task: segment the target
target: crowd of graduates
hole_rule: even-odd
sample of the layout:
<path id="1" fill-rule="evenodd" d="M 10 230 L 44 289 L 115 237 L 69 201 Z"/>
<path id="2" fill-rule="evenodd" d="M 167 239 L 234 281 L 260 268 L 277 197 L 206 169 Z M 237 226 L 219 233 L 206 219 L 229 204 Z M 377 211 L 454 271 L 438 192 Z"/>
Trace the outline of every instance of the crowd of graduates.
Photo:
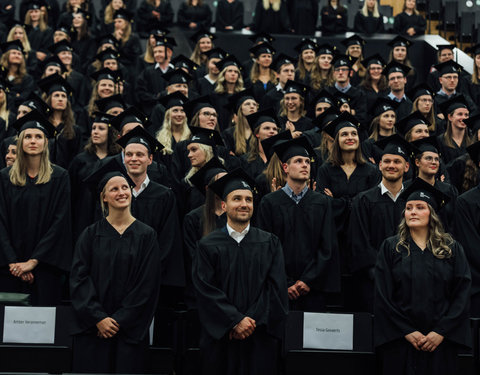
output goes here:
<path id="1" fill-rule="evenodd" d="M 74 329 L 78 346 L 91 348 L 76 359 L 76 369 L 88 369 L 90 356 L 102 356 L 111 349 L 93 346 L 90 335 L 109 338 L 126 331 L 116 350 L 122 354 L 148 343 L 147 330 L 157 302 L 161 308 L 200 311 L 200 319 L 211 339 L 220 333 L 211 327 L 230 327 L 215 309 L 203 311 L 216 294 L 207 288 L 208 262 L 197 257 L 199 240 L 206 239 L 199 250 L 207 258 L 208 249 L 217 246 L 211 233 L 227 224 L 222 190 L 215 189 L 216 180 L 235 170 L 253 193 L 252 225 L 277 236 L 267 242 L 283 255 L 285 275 L 273 275 L 277 288 L 286 276 L 290 310 L 308 311 L 378 312 L 383 330 L 378 336 L 379 344 L 386 344 L 385 359 L 405 349 L 394 341 L 405 328 L 412 308 L 425 335 L 406 338 L 412 345 L 434 351 L 440 343 L 426 334 L 438 325 L 451 346 L 469 344 L 463 335 L 466 316 L 480 316 L 480 270 L 476 247 L 480 236 L 479 221 L 480 113 L 480 44 L 471 48 L 475 69 L 471 76 L 454 59 L 454 45 L 437 45 L 438 63 L 432 66 L 425 82 L 421 82 L 409 58 L 410 37 L 425 32 L 408 20 L 388 44 L 390 50 L 364 56 L 365 39 L 356 34 L 334 45 L 306 37 L 295 40 L 296 57 L 279 52 L 274 37 L 254 25 L 249 59 L 245 62 L 214 44 L 216 37 L 209 30 L 212 15 L 201 2 L 189 1 L 181 5 L 176 22 L 189 31 L 193 53 L 189 57 L 176 53 L 176 42 L 166 29 L 174 21 L 169 1 L 145 1 L 138 5 L 117 0 L 105 3 L 98 20 L 90 2 L 69 0 L 60 11 L 54 0 L 30 0 L 20 4 L 21 23 L 10 17 L 3 23 L 0 67 L 0 174 L 0 292 L 28 293 L 34 306 L 55 306 L 70 300 L 79 317 Z M 430 259 L 419 258 L 418 246 L 406 246 L 413 257 L 394 257 L 399 248 L 391 238 L 399 233 L 407 198 L 419 189 L 436 197 L 425 201 L 438 215 L 431 218 Z M 245 303 L 253 286 L 237 275 L 252 273 L 250 260 L 238 259 L 236 282 L 223 286 Z M 216 27 L 225 5 L 224 29 L 244 27 L 229 7 L 242 5 L 238 0 L 218 2 Z M 302 16 L 290 11 L 292 17 L 283 31 L 309 34 L 313 31 L 300 28 Z M 255 314 L 285 307 L 279 300 L 255 303 Z M 259 1 L 256 18 L 269 3 L 275 14 L 290 3 Z M 445 343 L 434 359 L 435 366 L 454 352 Z M 133 187 L 127 214 L 119 208 L 127 200 L 121 191 Z M 368 16 L 378 14 L 376 1 L 365 1 Z M 414 1 L 406 0 L 405 18 L 416 14 Z M 258 24 L 279 26 L 284 22 L 267 16 Z M 401 301 L 394 288 L 414 288 Z M 229 279 L 228 263 L 215 270 Z M 266 238 L 257 231 L 251 247 Z M 297 1 L 294 5 L 308 10 L 307 1 Z M 339 11 L 339 2 L 330 1 L 328 7 Z M 409 242 L 404 224 L 402 244 Z M 278 312 L 264 322 L 281 318 Z M 147 38 L 143 52 L 140 37 Z M 124 363 L 117 368 L 134 370 Z"/>

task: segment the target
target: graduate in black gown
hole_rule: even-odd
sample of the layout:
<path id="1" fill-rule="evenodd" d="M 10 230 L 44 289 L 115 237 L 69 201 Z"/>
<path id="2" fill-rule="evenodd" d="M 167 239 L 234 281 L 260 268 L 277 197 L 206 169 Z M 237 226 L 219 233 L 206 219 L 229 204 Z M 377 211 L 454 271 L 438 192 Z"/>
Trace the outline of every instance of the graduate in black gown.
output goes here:
<path id="1" fill-rule="evenodd" d="M 166 303 L 166 294 L 171 298 L 182 294 L 177 290 L 185 285 L 182 247 L 177 245 L 181 242 L 180 228 L 174 191 L 149 179 L 147 167 L 152 164 L 154 154 L 164 147 L 141 126 L 138 126 L 116 141 L 124 150 L 124 163 L 129 176 L 136 184 L 131 193 L 133 194 L 131 208 L 132 215 L 153 228 L 157 234 L 162 266 L 160 270 L 161 274 L 161 283 L 164 296 L 162 304 Z"/>
<path id="2" fill-rule="evenodd" d="M 288 33 L 291 29 L 291 25 L 286 2 L 283 0 L 277 0 L 269 1 L 257 0 L 255 7 L 253 24 L 252 25 L 252 29 L 258 34 L 263 32 L 275 34 L 276 33 Z"/>
<path id="3" fill-rule="evenodd" d="M 362 7 L 355 16 L 353 30 L 358 33 L 368 34 L 383 33 L 384 31 L 384 26 L 383 17 L 379 10 L 379 5 L 377 0 L 367 0 Z"/>
<path id="4" fill-rule="evenodd" d="M 319 10 L 318 5 L 319 2 L 315 0 L 287 0 L 287 5 L 289 12 L 291 24 L 292 31 L 297 34 L 302 35 L 314 35 L 316 30 L 317 23 Z"/>
<path id="5" fill-rule="evenodd" d="M 393 29 L 395 33 L 406 36 L 412 37 L 424 34 L 426 29 L 426 22 L 424 18 L 418 11 L 416 8 L 416 0 L 405 0 L 402 12 L 396 15 L 395 17 Z"/>
<path id="6" fill-rule="evenodd" d="M 285 265 L 290 303 L 290 308 L 294 310 L 318 312 L 325 311 L 326 293 L 340 292 L 340 261 L 337 247 L 336 234 L 331 199 L 320 193 L 313 191 L 309 188 L 311 163 L 311 158 L 316 155 L 305 137 L 300 137 L 292 140 L 277 144 L 274 149 L 282 163 L 282 167 L 286 175 L 286 182 L 285 186 L 263 197 L 260 203 L 257 219 L 257 226 L 278 236 L 284 251 Z"/>
<path id="7" fill-rule="evenodd" d="M 215 26 L 217 31 L 239 30 L 243 28 L 244 6 L 242 0 L 235 0 L 231 1 L 225 0 L 220 0 L 217 6 L 215 20 Z"/>
<path id="8" fill-rule="evenodd" d="M 306 101 L 309 90 L 308 86 L 296 81 L 289 80 L 285 85 L 284 90 L 284 94 L 280 106 L 279 126 L 282 130 L 286 129 L 292 131 L 292 136 L 296 135 L 300 135 L 304 132 L 312 129 L 313 127 L 311 119 L 306 116 L 307 112 L 306 109 L 307 105 Z"/>
<path id="9" fill-rule="evenodd" d="M 375 301 L 374 338 L 382 374 L 433 374 L 448 375 L 458 373 L 456 366 L 459 347 L 470 345 L 470 332 L 469 311 L 471 277 L 468 263 L 461 245 L 444 231 L 436 212 L 448 198 L 429 184 L 419 179 L 401 194 L 406 201 L 404 215 L 400 224 L 398 234 L 385 240 L 380 249 L 375 269 L 376 294 Z"/>
<path id="10" fill-rule="evenodd" d="M 227 225 L 211 233 L 199 241 L 197 254 L 194 259 L 193 280 L 197 295 L 200 319 L 204 331 L 201 342 L 203 360 L 202 373 L 211 375 L 240 374 L 279 374 L 280 360 L 279 355 L 285 328 L 285 321 L 288 310 L 287 287 L 281 242 L 276 236 L 251 226 L 250 222 L 253 212 L 253 181 L 241 170 L 236 170 L 212 183 L 209 187 L 222 199 L 222 206 L 227 216 Z"/>
<path id="11" fill-rule="evenodd" d="M 192 30 L 209 29 L 211 25 L 212 21 L 212 12 L 209 5 L 204 3 L 203 0 L 197 0 L 194 5 L 193 0 L 184 0 L 180 6 L 177 15 L 177 22 L 181 27 L 186 28 Z"/>
<path id="12" fill-rule="evenodd" d="M 20 132 L 17 144 L 17 157 L 13 166 L 2 170 L 0 174 L 0 242 L 2 251 L 0 257 L 0 287 L 3 292 L 27 293 L 31 295 L 31 304 L 38 306 L 55 306 L 60 304 L 62 291 L 62 278 L 70 268 L 72 251 L 71 232 L 70 185 L 67 171 L 50 163 L 48 156 L 48 137 L 54 136 L 55 128 L 38 111 L 32 111 L 15 122 L 12 126 Z"/>
<path id="13" fill-rule="evenodd" d="M 353 199 L 349 227 L 349 237 L 351 241 L 351 260 L 350 269 L 354 277 L 354 290 L 351 303 L 354 311 L 367 311 L 373 313 L 374 279 L 374 267 L 380 246 L 385 239 L 394 235 L 397 231 L 405 204 L 405 200 L 398 198 L 404 187 L 403 182 L 404 174 L 408 171 L 412 147 L 398 135 L 393 135 L 377 143 L 382 147 L 382 155 L 379 164 L 379 169 L 382 175 L 382 179 L 379 185 L 360 193 Z"/>
<path id="14" fill-rule="evenodd" d="M 96 187 L 106 217 L 85 229 L 77 242 L 70 278 L 70 288 L 75 316 L 73 332 L 74 336 L 73 371 L 78 372 L 111 373 L 147 373 L 148 353 L 148 330 L 153 317 L 159 295 L 161 260 L 161 255 L 155 230 L 134 218 L 130 212 L 132 196 L 131 187 L 134 183 L 128 177 L 120 164 L 113 158 L 90 176 L 87 181 Z"/>
<path id="15" fill-rule="evenodd" d="M 410 68 L 406 65 L 395 62 L 390 62 L 384 69 L 382 73 L 386 78 L 390 92 L 385 96 L 399 103 L 396 109 L 397 118 L 402 119 L 408 116 L 412 111 L 413 105 L 411 101 L 406 95 L 406 87 L 408 80 L 408 73 L 410 72 Z"/>

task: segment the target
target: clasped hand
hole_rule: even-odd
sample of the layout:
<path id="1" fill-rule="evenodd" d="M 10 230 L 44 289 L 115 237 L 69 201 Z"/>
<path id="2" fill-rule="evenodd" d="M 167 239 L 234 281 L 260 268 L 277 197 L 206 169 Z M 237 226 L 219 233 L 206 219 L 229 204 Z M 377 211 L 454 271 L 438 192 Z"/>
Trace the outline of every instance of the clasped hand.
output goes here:
<path id="1" fill-rule="evenodd" d="M 230 340 L 235 339 L 239 340 L 243 340 L 249 337 L 253 333 L 256 328 L 256 321 L 249 317 L 245 317 L 230 331 L 229 338 Z"/>
<path id="2" fill-rule="evenodd" d="M 405 336 L 405 339 L 413 345 L 416 350 L 422 351 L 433 352 L 442 342 L 444 338 L 443 336 L 433 331 L 424 336 L 420 331 L 415 331 Z"/>
<path id="3" fill-rule="evenodd" d="M 101 338 L 110 338 L 117 334 L 120 328 L 119 324 L 112 318 L 108 317 L 102 320 L 96 324 L 98 331 L 97 336 Z"/>

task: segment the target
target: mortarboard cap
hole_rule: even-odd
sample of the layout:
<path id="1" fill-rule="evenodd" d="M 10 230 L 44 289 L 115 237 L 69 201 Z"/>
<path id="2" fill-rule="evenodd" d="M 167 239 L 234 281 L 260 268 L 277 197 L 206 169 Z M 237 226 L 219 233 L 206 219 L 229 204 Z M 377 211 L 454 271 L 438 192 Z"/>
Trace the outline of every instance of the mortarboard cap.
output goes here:
<path id="1" fill-rule="evenodd" d="M 397 134 L 392 135 L 384 138 L 376 142 L 374 144 L 382 150 L 382 156 L 387 154 L 400 156 L 404 158 L 404 160 L 408 162 L 410 158 L 414 156 L 414 149 L 411 144 L 404 139 L 404 138 Z"/>
<path id="2" fill-rule="evenodd" d="M 176 68 L 182 69 L 186 69 L 187 70 L 189 74 L 191 74 L 197 70 L 198 70 L 199 67 L 200 66 L 185 56 L 183 55 L 179 55 L 175 57 L 175 58 L 171 60 L 171 64 Z"/>
<path id="3" fill-rule="evenodd" d="M 360 126 L 360 124 L 356 117 L 345 111 L 343 112 L 335 119 L 322 129 L 327 133 L 334 139 L 340 130 L 345 127 L 352 127 L 356 129 Z"/>
<path id="4" fill-rule="evenodd" d="M 305 50 L 312 50 L 316 53 L 317 53 L 319 46 L 317 42 L 311 39 L 307 38 L 303 38 L 294 48 L 294 49 L 299 55 Z"/>
<path id="5" fill-rule="evenodd" d="M 324 127 L 329 123 L 337 118 L 338 118 L 341 113 L 337 107 L 336 106 L 332 106 L 328 108 L 327 109 L 312 121 L 313 125 L 317 127 L 319 131 L 323 131 Z"/>
<path id="6" fill-rule="evenodd" d="M 351 69 L 351 68 L 355 62 L 355 60 L 353 57 L 341 54 L 336 54 L 338 55 L 335 55 L 332 61 L 332 66 L 335 68 L 346 66 Z"/>
<path id="7" fill-rule="evenodd" d="M 58 42 L 54 44 L 49 46 L 48 49 L 52 54 L 56 55 L 62 52 L 66 51 L 73 52 L 73 48 L 71 44 L 68 40 L 64 39 L 63 39 Z"/>
<path id="8" fill-rule="evenodd" d="M 444 206 L 450 199 L 448 196 L 439 190 L 422 179 L 417 177 L 405 190 L 401 193 L 400 198 L 404 199 L 406 202 L 420 200 L 425 202 L 429 204 L 436 210 Z"/>
<path id="9" fill-rule="evenodd" d="M 184 105 L 188 100 L 188 98 L 184 96 L 181 92 L 177 91 L 173 93 L 163 97 L 159 98 L 159 103 L 163 105 L 165 108 L 167 110 L 173 107 L 178 106 L 179 106 L 183 107 Z"/>
<path id="10" fill-rule="evenodd" d="M 415 153 L 416 155 L 420 155 L 425 152 L 431 152 L 435 153 L 440 154 L 439 149 L 437 138 L 435 136 L 432 136 L 428 137 L 422 138 L 412 142 L 411 143 L 415 148 Z"/>
<path id="11" fill-rule="evenodd" d="M 261 143 L 263 149 L 266 157 L 269 162 L 272 157 L 275 152 L 274 147 L 274 146 L 282 142 L 287 141 L 292 139 L 291 132 L 288 130 L 285 131 L 281 132 L 271 137 L 264 139 Z"/>
<path id="12" fill-rule="evenodd" d="M 448 60 L 448 61 L 435 65 L 434 67 L 438 72 L 440 77 L 446 74 L 456 73 L 458 74 L 463 71 L 463 67 L 459 64 L 452 60 Z"/>
<path id="13" fill-rule="evenodd" d="M 111 34 L 103 34 L 105 35 L 100 35 L 100 36 L 96 38 L 98 47 L 99 47 L 106 44 L 108 45 L 112 45 L 113 46 L 118 50 L 119 46 L 119 43 L 117 39 Z"/>
<path id="14" fill-rule="evenodd" d="M 289 159 L 296 156 L 300 156 L 307 157 L 313 162 L 316 154 L 307 138 L 305 136 L 302 136 L 286 141 L 278 143 L 273 146 L 274 151 L 282 162 L 282 163 L 286 163 Z"/>
<path id="15" fill-rule="evenodd" d="M 364 67 L 368 68 L 370 65 L 375 64 L 384 67 L 386 66 L 386 63 L 384 59 L 378 53 L 368 57 L 361 61 L 361 63 Z"/>
<path id="16" fill-rule="evenodd" d="M 143 126 L 145 126 L 148 121 L 148 117 L 135 107 L 131 106 L 123 112 L 113 118 L 110 124 L 117 129 L 121 133 L 122 129 L 126 124 L 131 123 L 137 123 Z"/>
<path id="17" fill-rule="evenodd" d="M 155 42 L 155 46 L 164 46 L 172 50 L 173 50 L 173 47 L 177 46 L 176 40 L 174 38 L 163 35 L 154 35 Z"/>
<path id="18" fill-rule="evenodd" d="M 223 140 L 219 132 L 215 130 L 202 128 L 198 127 L 190 127 L 189 128 L 192 134 L 192 138 L 188 142 L 188 144 L 194 143 L 198 143 L 213 147 L 215 149 L 216 146 L 224 146 Z"/>
<path id="19" fill-rule="evenodd" d="M 217 157 L 213 157 L 201 168 L 192 176 L 190 177 L 190 181 L 201 193 L 205 195 L 206 191 L 205 187 L 209 184 L 213 177 L 220 173 L 227 173 L 227 170 Z"/>
<path id="20" fill-rule="evenodd" d="M 463 120 L 464 124 L 466 124 L 472 133 L 475 134 L 480 130 L 480 113 L 479 113 L 475 115 Z"/>
<path id="21" fill-rule="evenodd" d="M 405 47 L 408 49 L 413 43 L 405 37 L 398 35 L 386 44 L 393 48 L 398 47 Z"/>
<path id="22" fill-rule="evenodd" d="M 55 126 L 44 116 L 38 111 L 32 108 L 32 111 L 23 116 L 12 124 L 12 127 L 17 130 L 19 134 L 23 131 L 27 129 L 39 129 L 44 133 L 47 138 L 51 138 L 55 136 L 57 132 Z"/>
<path id="23" fill-rule="evenodd" d="M 96 189 L 98 193 L 102 192 L 109 180 L 115 177 L 124 177 L 132 190 L 135 186 L 135 184 L 129 176 L 126 170 L 124 165 L 114 156 L 108 158 L 100 163 L 100 167 L 82 181 L 92 187 Z"/>
<path id="24" fill-rule="evenodd" d="M 325 43 L 318 46 L 318 48 L 317 55 L 334 55 L 336 50 L 336 46 L 332 46 L 331 44 Z"/>
<path id="25" fill-rule="evenodd" d="M 271 67 L 275 69 L 275 71 L 279 72 L 282 66 L 287 64 L 291 64 L 295 65 L 297 61 L 297 60 L 285 54 L 281 53 L 275 57 Z"/>
<path id="26" fill-rule="evenodd" d="M 205 95 L 188 101 L 184 106 L 184 109 L 187 115 L 187 117 L 190 121 L 195 115 L 195 114 L 203 108 L 215 108 L 212 103 L 211 98 L 209 95 Z"/>
<path id="27" fill-rule="evenodd" d="M 262 43 L 254 46 L 249 49 L 249 50 L 254 56 L 258 58 L 261 54 L 269 54 L 274 55 L 276 52 L 275 48 L 270 44 L 268 43 Z"/>
<path id="28" fill-rule="evenodd" d="M 337 90 L 338 91 L 334 93 L 335 103 L 335 104 L 339 109 L 343 104 L 347 104 L 350 105 L 352 98 L 351 96 L 345 93 L 343 93 Z"/>
<path id="29" fill-rule="evenodd" d="M 126 134 L 117 140 L 117 143 L 124 149 L 130 144 L 140 144 L 146 147 L 149 153 L 150 154 L 154 154 L 159 151 L 165 147 L 159 142 L 141 126 L 137 126 Z"/>
<path id="30" fill-rule="evenodd" d="M 392 61 L 385 67 L 382 73 L 382 74 L 388 78 L 390 74 L 398 72 L 402 73 L 405 77 L 407 76 L 411 69 L 411 68 L 406 65 L 400 63 L 395 61 Z"/>
<path id="31" fill-rule="evenodd" d="M 39 111 L 40 113 L 46 117 L 50 115 L 51 111 L 51 109 L 39 96 L 32 92 L 27 98 L 26 100 L 21 98 L 18 104 L 16 100 L 16 103 L 17 107 L 21 105 L 23 105 L 33 110 Z"/>
<path id="32" fill-rule="evenodd" d="M 117 51 L 109 47 L 109 48 L 106 49 L 100 52 L 95 56 L 96 58 L 97 59 L 103 62 L 106 60 L 112 60 L 112 59 L 116 60 L 120 57 L 120 53 Z"/>
<path id="33" fill-rule="evenodd" d="M 42 79 L 38 83 L 38 85 L 41 89 L 44 92 L 48 95 L 50 95 L 54 92 L 60 91 L 65 93 L 67 96 L 71 96 L 73 92 L 73 89 L 69 83 L 61 76 L 57 73 L 54 74 Z"/>
<path id="34" fill-rule="evenodd" d="M 480 141 L 478 141 L 467 147 L 466 149 L 470 157 L 477 167 L 479 166 L 480 158 Z"/>
<path id="35" fill-rule="evenodd" d="M 162 78 L 166 81 L 168 85 L 177 84 L 181 83 L 182 84 L 188 84 L 192 79 L 192 77 L 182 69 L 174 69 L 176 70 L 171 70 L 163 75 Z"/>
<path id="36" fill-rule="evenodd" d="M 443 50 L 448 49 L 452 51 L 456 48 L 456 45 L 454 44 L 438 44 L 440 45 L 436 45 L 438 52 L 441 52 Z"/>
<path id="37" fill-rule="evenodd" d="M 260 125 L 261 125 L 266 122 L 270 122 L 274 123 L 278 126 L 278 121 L 277 117 L 273 108 L 268 108 L 263 110 L 262 110 L 252 114 L 246 116 L 247 121 L 253 133 Z"/>
<path id="38" fill-rule="evenodd" d="M 468 104 L 464 96 L 462 95 L 458 95 L 440 104 L 440 108 L 441 112 L 445 115 L 446 119 L 448 115 L 452 113 L 457 109 L 461 108 L 465 108 L 468 109 Z"/>
<path id="39" fill-rule="evenodd" d="M 421 112 L 417 110 L 404 118 L 399 120 L 396 124 L 396 127 L 399 132 L 400 133 L 404 136 L 414 127 L 418 125 L 424 125 L 429 126 L 430 124 L 428 120 L 423 116 Z"/>
<path id="40" fill-rule="evenodd" d="M 107 112 L 111 109 L 114 108 L 121 108 L 125 109 L 126 108 L 126 104 L 123 98 L 120 94 L 118 94 L 105 98 L 99 99 L 95 101 L 95 104 L 101 112 Z"/>
<path id="41" fill-rule="evenodd" d="M 121 8 L 115 11 L 113 19 L 121 18 L 130 23 L 133 23 L 134 15 L 134 13 L 125 8 Z"/>
<path id="42" fill-rule="evenodd" d="M 230 193 L 236 190 L 248 190 L 252 192 L 252 195 L 255 190 L 255 182 L 242 168 L 237 168 L 231 172 L 212 183 L 208 187 L 224 200 L 225 200 Z"/>
<path id="43" fill-rule="evenodd" d="M 107 68 L 103 68 L 91 74 L 90 77 L 94 80 L 98 82 L 98 81 L 106 79 L 111 81 L 116 82 L 119 80 L 119 75 L 118 71 L 112 71 L 111 69 Z"/>
<path id="44" fill-rule="evenodd" d="M 250 40 L 255 44 L 260 43 L 268 43 L 272 44 L 275 40 L 275 38 L 269 34 L 267 33 L 262 32 L 249 37 L 247 38 Z"/>
<path id="45" fill-rule="evenodd" d="M 208 59 L 216 58 L 221 60 L 228 56 L 229 54 L 224 50 L 221 48 L 217 47 L 205 52 L 202 53 L 207 56 Z"/>
<path id="46" fill-rule="evenodd" d="M 32 10 L 41 9 L 41 7 L 45 6 L 47 9 L 48 7 L 45 1 L 43 0 L 31 0 L 27 2 L 27 10 Z"/>
<path id="47" fill-rule="evenodd" d="M 191 41 L 196 44 L 197 43 L 203 38 L 208 38 L 211 40 L 217 39 L 216 38 L 216 36 L 205 29 L 201 29 L 194 33 L 190 38 Z"/>
<path id="48" fill-rule="evenodd" d="M 322 89 L 315 97 L 312 102 L 316 104 L 315 105 L 319 103 L 327 103 L 331 105 L 336 105 L 336 101 L 335 97 L 326 90 L 324 89 Z"/>
<path id="49" fill-rule="evenodd" d="M 233 55 L 229 55 L 217 62 L 215 64 L 220 71 L 222 71 L 226 68 L 230 66 L 236 66 L 240 71 L 244 68 L 243 67 L 240 61 Z"/>
<path id="50" fill-rule="evenodd" d="M 235 93 L 228 97 L 228 103 L 225 107 L 230 109 L 234 112 L 236 113 L 244 102 L 249 99 L 251 99 L 255 101 L 253 89 L 252 87 L 248 87 L 248 88 L 239 92 Z"/>
<path id="51" fill-rule="evenodd" d="M 108 126 L 110 127 L 111 120 L 115 117 L 104 112 L 96 111 L 94 113 L 94 123 L 102 123 L 110 125 Z"/>
<path id="52" fill-rule="evenodd" d="M 43 73 L 46 69 L 46 68 L 50 66 L 54 66 L 60 68 L 62 73 L 66 72 L 67 70 L 65 66 L 58 57 L 57 55 L 52 55 L 40 62 L 40 68 Z"/>
<path id="53" fill-rule="evenodd" d="M 23 45 L 21 41 L 19 40 L 11 40 L 13 41 L 2 43 L 0 45 L 0 50 L 4 53 L 11 50 L 16 50 L 21 52 L 24 53 Z"/>
<path id="54" fill-rule="evenodd" d="M 356 45 L 363 47 L 366 43 L 366 42 L 363 38 L 356 34 L 350 37 L 343 40 L 341 42 L 347 49 L 349 46 Z"/>
<path id="55" fill-rule="evenodd" d="M 305 97 L 309 91 L 309 87 L 304 84 L 303 83 L 292 80 L 288 80 L 284 88 L 284 95 L 292 93 L 296 93 L 303 97 Z"/>
<path id="56" fill-rule="evenodd" d="M 416 100 L 419 97 L 424 95 L 428 95 L 432 97 L 432 99 L 435 95 L 434 91 L 431 88 L 428 84 L 424 83 L 416 86 L 411 90 L 409 91 L 408 96 L 410 98 L 412 102 Z"/>
<path id="57" fill-rule="evenodd" d="M 368 112 L 372 114 L 372 118 L 374 118 L 390 110 L 395 111 L 396 109 L 399 105 L 399 103 L 392 100 L 387 97 L 378 97 Z"/>

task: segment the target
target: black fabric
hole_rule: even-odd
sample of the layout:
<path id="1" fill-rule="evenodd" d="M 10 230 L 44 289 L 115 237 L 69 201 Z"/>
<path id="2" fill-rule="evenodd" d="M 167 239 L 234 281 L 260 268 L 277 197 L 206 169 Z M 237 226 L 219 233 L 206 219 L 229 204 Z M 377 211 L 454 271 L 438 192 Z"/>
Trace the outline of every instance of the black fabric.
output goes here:
<path id="1" fill-rule="evenodd" d="M 288 10 L 284 1 L 281 1 L 281 5 L 279 11 L 275 11 L 270 7 L 267 11 L 263 6 L 263 0 L 257 0 L 254 13 L 255 15 L 253 21 L 252 28 L 257 34 L 262 33 L 276 34 L 277 33 L 285 33 L 289 31 L 291 27 L 289 18 L 288 14 Z"/>
<path id="2" fill-rule="evenodd" d="M 244 7 L 243 2 L 238 0 L 231 2 L 224 0 L 220 0 L 217 5 L 215 23 L 216 31 L 231 30 L 225 28 L 230 25 L 235 30 L 240 30 L 243 26 Z"/>

